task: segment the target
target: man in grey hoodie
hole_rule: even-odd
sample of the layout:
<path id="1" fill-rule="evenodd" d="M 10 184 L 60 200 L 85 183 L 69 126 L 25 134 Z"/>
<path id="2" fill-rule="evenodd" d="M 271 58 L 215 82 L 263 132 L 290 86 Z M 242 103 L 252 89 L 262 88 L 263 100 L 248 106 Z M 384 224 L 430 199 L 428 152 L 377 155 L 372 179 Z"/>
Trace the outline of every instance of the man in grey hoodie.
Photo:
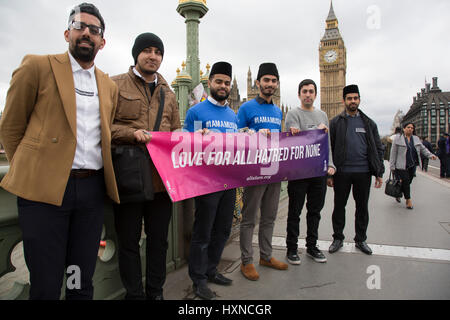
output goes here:
<path id="1" fill-rule="evenodd" d="M 317 247 L 318 231 L 319 223 L 321 218 L 320 213 L 324 205 L 327 186 L 327 176 L 325 176 L 289 181 L 288 186 L 289 204 L 287 226 L 287 259 L 289 263 L 296 265 L 300 264 L 300 259 L 298 255 L 298 247 L 297 243 L 299 234 L 300 215 L 306 199 L 307 215 L 306 213 L 307 225 L 307 235 L 306 239 L 307 255 L 317 262 L 325 263 L 327 259 Z M 314 102 L 317 96 L 317 86 L 313 80 L 305 79 L 299 85 L 299 98 L 301 102 L 301 106 L 289 111 L 286 116 L 286 127 L 293 134 L 306 130 L 323 129 L 328 133 L 328 118 L 326 113 L 314 107 Z M 331 144 L 329 139 L 329 152 L 328 175 L 331 176 L 335 174 L 335 169 L 332 159 L 331 148 Z"/>

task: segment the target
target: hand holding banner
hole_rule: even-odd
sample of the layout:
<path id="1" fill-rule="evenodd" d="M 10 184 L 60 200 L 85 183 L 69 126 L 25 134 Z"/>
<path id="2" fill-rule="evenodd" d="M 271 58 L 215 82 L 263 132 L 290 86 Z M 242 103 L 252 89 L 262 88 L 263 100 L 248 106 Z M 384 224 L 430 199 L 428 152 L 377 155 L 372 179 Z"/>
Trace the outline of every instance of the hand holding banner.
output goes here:
<path id="1" fill-rule="evenodd" d="M 211 133 L 204 135 L 199 133 L 177 132 L 152 132 L 152 140 L 147 144 L 147 148 L 171 199 L 175 202 L 201 195 L 238 187 L 265 184 L 313 177 L 326 175 L 328 167 L 328 137 L 324 130 L 303 131 L 294 136 L 289 133 L 272 133 L 269 138 L 261 134 L 233 133 Z"/>

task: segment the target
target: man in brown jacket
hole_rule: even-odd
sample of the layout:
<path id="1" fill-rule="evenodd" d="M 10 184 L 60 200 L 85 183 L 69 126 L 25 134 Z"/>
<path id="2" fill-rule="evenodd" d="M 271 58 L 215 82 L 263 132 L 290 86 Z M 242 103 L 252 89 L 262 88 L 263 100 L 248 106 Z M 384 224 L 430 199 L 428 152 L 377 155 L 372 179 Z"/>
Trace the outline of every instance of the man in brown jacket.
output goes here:
<path id="1" fill-rule="evenodd" d="M 93 299 L 92 279 L 95 269 L 103 222 L 103 211 L 105 191 L 115 202 L 119 201 L 111 157 L 111 126 L 115 111 L 117 98 L 117 87 L 106 75 L 93 65 L 97 52 L 105 46 L 104 33 L 105 25 L 101 14 L 94 5 L 83 3 L 72 10 L 64 36 L 69 45 L 69 53 L 43 56 L 27 55 L 20 66 L 13 74 L 0 127 L 0 136 L 10 163 L 10 168 L 0 185 L 6 190 L 18 196 L 19 221 L 23 234 L 25 260 L 30 273 L 30 299 L 60 299 L 65 267 L 72 281 L 66 285 L 66 299 Z"/>
<path id="2" fill-rule="evenodd" d="M 119 266 L 122 282 L 127 292 L 124 299 L 144 299 L 163 300 L 163 286 L 166 275 L 166 257 L 168 245 L 168 229 L 172 212 L 172 203 L 156 170 L 154 164 L 150 161 L 153 177 L 154 200 L 142 202 L 124 203 L 114 206 L 115 222 L 119 245 Z M 136 38 L 132 53 L 136 66 L 131 66 L 128 72 L 111 78 L 117 83 L 119 90 L 119 98 L 117 111 L 112 129 L 112 145 L 129 144 L 137 144 L 145 148 L 145 144 L 151 139 L 150 131 L 174 131 L 181 128 L 180 117 L 175 95 L 171 90 L 164 78 L 157 72 L 163 59 L 164 51 L 163 43 L 159 37 L 151 33 L 143 33 Z M 142 219 L 144 219 L 144 229 L 147 236 L 146 249 L 146 274 L 145 295 L 142 281 L 142 275 L 139 245 L 142 227 Z M 159 107 L 163 107 L 160 125 L 156 124 Z"/>

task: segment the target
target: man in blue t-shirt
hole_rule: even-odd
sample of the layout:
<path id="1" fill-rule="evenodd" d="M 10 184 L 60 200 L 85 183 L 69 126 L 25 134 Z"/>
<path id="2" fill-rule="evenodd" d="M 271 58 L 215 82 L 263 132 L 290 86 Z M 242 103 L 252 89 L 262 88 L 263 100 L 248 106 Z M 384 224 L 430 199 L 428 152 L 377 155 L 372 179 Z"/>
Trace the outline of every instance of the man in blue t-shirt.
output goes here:
<path id="1" fill-rule="evenodd" d="M 231 285 L 232 280 L 225 277 L 216 270 L 231 231 L 236 195 L 236 189 L 230 189 L 200 196 L 195 198 L 195 218 L 192 235 L 189 260 L 189 275 L 193 282 L 194 293 L 199 297 L 206 300 L 214 299 L 215 295 L 207 285 L 207 281 L 222 285 Z M 235 114 L 228 106 L 227 102 L 231 89 L 232 66 L 226 62 L 219 62 L 214 64 L 211 70 L 208 83 L 211 95 L 208 99 L 196 105 L 188 110 L 185 121 L 184 129 L 190 132 L 200 132 L 205 135 L 211 132 L 237 132 L 237 119 Z"/>
<path id="2" fill-rule="evenodd" d="M 257 215 L 259 208 L 261 212 L 259 231 L 260 265 L 266 266 L 279 270 L 286 270 L 288 265 L 272 257 L 272 239 L 274 224 L 277 215 L 281 184 L 281 181 L 273 184 L 253 186 L 244 188 L 243 200 L 242 219 L 240 227 L 241 271 L 246 278 L 254 281 L 259 279 L 259 275 L 253 263 L 253 251 L 252 244 L 253 232 L 256 222 Z M 277 106 L 273 104 L 272 97 L 278 87 L 279 79 L 278 71 L 276 65 L 272 63 L 264 63 L 260 65 L 256 83 L 261 92 L 256 98 L 245 103 L 240 108 L 238 114 L 238 125 L 239 129 L 247 128 L 252 132 L 258 132 L 268 136 L 273 132 L 280 132 L 281 128 L 282 112 Z"/>

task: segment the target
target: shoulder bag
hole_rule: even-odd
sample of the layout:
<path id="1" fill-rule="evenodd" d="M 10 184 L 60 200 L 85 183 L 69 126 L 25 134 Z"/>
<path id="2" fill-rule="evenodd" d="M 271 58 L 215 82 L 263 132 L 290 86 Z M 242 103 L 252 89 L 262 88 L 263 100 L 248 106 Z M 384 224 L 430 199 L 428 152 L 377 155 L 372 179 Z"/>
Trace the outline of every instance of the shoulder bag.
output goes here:
<path id="1" fill-rule="evenodd" d="M 119 195 L 121 203 L 134 203 L 154 200 L 154 192 L 152 178 L 152 169 L 150 165 L 151 159 L 146 147 L 142 145 L 117 145 L 112 148 L 112 158 Z M 165 96 L 163 88 L 160 89 L 160 104 L 155 125 L 153 131 L 159 131 L 163 111 L 165 102 Z"/>

